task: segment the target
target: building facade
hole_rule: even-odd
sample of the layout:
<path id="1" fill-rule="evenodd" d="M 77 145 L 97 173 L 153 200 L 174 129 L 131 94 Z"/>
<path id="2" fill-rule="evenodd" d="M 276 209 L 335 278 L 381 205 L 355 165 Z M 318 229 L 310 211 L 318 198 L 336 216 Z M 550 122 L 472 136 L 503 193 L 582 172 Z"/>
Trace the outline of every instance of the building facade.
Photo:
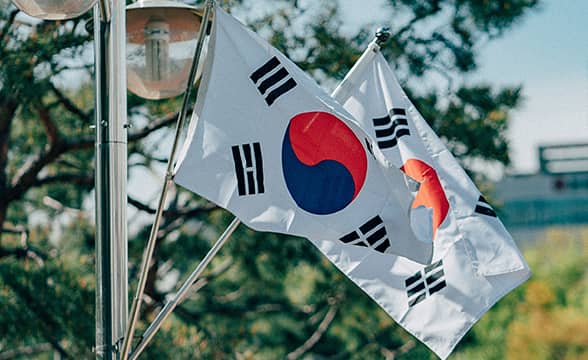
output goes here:
<path id="1" fill-rule="evenodd" d="M 524 229 L 538 229 L 555 225 L 588 225 L 588 143 L 584 144 L 573 144 L 540 146 L 539 151 L 540 171 L 535 174 L 517 175 L 507 176 L 495 185 L 494 200 L 502 220 L 509 229 L 514 231 Z"/>

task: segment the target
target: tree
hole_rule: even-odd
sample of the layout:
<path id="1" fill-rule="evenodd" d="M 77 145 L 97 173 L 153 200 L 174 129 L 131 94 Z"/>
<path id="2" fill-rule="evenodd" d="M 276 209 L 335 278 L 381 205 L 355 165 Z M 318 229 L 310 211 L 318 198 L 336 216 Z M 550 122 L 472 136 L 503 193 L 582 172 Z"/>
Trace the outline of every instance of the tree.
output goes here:
<path id="1" fill-rule="evenodd" d="M 588 293 L 588 270 L 585 265 L 588 260 L 587 244 L 588 231 L 584 229 L 574 235 L 573 231 L 555 230 L 548 232 L 545 241 L 529 254 L 529 259 L 535 266 L 535 278 L 525 287 L 524 301 L 518 305 L 519 315 L 508 325 L 507 355 L 512 358 L 559 359 L 583 359 L 588 357 L 588 317 L 586 297 Z M 549 258 L 545 259 L 545 254 L 550 254 Z"/>
<path id="2" fill-rule="evenodd" d="M 91 37 L 84 29 L 89 17 L 59 22 L 32 22 L 3 0 L 0 9 L 0 249 L 0 357 L 30 354 L 42 359 L 49 350 L 65 358 L 88 358 L 93 341 L 94 272 L 91 192 L 93 188 L 92 86 Z M 202 279 L 193 285 L 200 290 L 181 305 L 147 351 L 146 358 L 300 358 L 308 354 L 346 358 L 430 358 L 430 353 L 405 332 L 303 239 L 253 232 L 241 227 Z M 394 16 L 391 40 L 384 50 L 406 82 L 408 91 L 413 78 L 428 79 L 435 72 L 447 80 L 441 86 L 409 91 L 413 100 L 458 156 L 466 162 L 477 159 L 508 165 L 507 144 L 504 136 L 510 111 L 520 102 L 520 88 L 493 89 L 490 85 L 457 84 L 461 74 L 476 70 L 476 44 L 499 36 L 536 6 L 537 0 L 507 0 L 489 3 L 472 0 L 416 1 L 388 0 L 383 10 Z M 342 21 L 335 1 L 327 1 L 310 11 L 313 2 L 244 0 L 224 2 L 226 6 L 245 14 L 251 25 L 328 88 L 344 76 L 372 36 L 369 24 L 350 37 L 338 31 Z M 194 267 L 229 220 L 229 215 L 200 198 L 182 191 L 175 191 L 165 214 L 147 284 L 143 320 L 151 319 L 181 278 Z M 179 99 L 156 103 L 129 96 L 129 116 L 135 125 L 129 133 L 130 174 L 161 170 L 165 140 L 175 119 Z M 130 280 L 134 285 L 154 205 L 132 192 L 128 202 L 139 215 L 133 217 L 130 246 Z"/>

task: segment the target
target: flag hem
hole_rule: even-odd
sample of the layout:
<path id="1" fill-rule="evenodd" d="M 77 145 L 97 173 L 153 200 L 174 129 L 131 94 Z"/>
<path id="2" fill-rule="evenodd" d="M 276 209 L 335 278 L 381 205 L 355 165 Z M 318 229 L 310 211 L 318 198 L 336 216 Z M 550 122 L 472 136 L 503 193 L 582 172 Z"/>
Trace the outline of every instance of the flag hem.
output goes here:
<path id="1" fill-rule="evenodd" d="M 531 274 L 530 268 L 526 267 L 522 269 L 510 272 L 511 273 L 527 270 L 527 273 L 520 279 L 509 284 L 490 301 L 486 307 L 482 308 L 479 312 L 475 313 L 475 320 L 467 323 L 458 334 L 460 337 L 449 343 L 447 353 L 442 356 L 424 342 L 422 343 L 443 360 L 447 359 L 451 354 L 460 341 L 461 341 L 468 331 L 479 321 L 481 317 L 499 301 L 505 297 L 510 292 L 525 282 L 530 278 Z M 509 273 L 503 273 L 505 274 L 493 275 L 492 276 L 501 276 Z M 406 330 L 414 336 L 407 328 Z M 491 276 L 483 276 L 485 278 Z"/>

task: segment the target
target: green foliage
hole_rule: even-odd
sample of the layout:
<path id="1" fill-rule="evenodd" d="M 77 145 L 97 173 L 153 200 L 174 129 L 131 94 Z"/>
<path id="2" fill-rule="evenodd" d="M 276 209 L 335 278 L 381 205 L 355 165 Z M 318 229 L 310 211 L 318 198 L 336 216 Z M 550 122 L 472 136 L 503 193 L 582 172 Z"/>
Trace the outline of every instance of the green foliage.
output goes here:
<path id="1" fill-rule="evenodd" d="M 0 219 L 0 354 L 27 354 L 30 359 L 49 359 L 54 352 L 65 358 L 90 358 L 94 337 L 94 239 L 92 198 L 93 180 L 93 108 L 91 38 L 84 26 L 89 17 L 59 22 L 29 22 L 4 0 L 0 0 Z M 241 226 L 195 286 L 199 290 L 180 305 L 146 351 L 145 359 L 222 359 L 331 358 L 362 359 L 369 358 L 434 359 L 426 348 L 394 323 L 383 311 L 304 239 L 253 232 Z M 508 161 L 505 133 L 512 109 L 520 103 L 520 88 L 494 88 L 485 84 L 459 84 L 460 75 L 476 70 L 477 45 L 508 30 L 537 4 L 534 0 L 474 1 L 428 1 L 388 0 L 381 11 L 389 15 L 393 35 L 383 50 L 402 78 L 408 79 L 406 89 L 416 105 L 462 160 L 480 159 L 506 165 Z M 368 24 L 351 35 L 340 32 L 343 23 L 335 0 L 320 2 L 238 0 L 221 2 L 245 16 L 251 25 L 326 87 L 331 89 L 348 71 L 370 40 L 375 26 Z M 149 276 L 139 331 L 144 329 L 183 278 L 194 268 L 229 221 L 228 214 L 194 195 L 179 191 L 172 194 L 162 225 Z M 162 154 L 181 99 L 155 102 L 128 95 L 128 112 L 134 127 L 129 131 L 130 172 L 160 173 L 166 158 Z M 470 334 L 460 353 L 504 358 L 505 329 L 515 334 L 519 323 L 511 320 L 528 297 L 522 289 L 503 300 Z M 545 305 L 546 319 L 555 319 L 568 303 L 574 303 L 586 314 L 586 277 L 574 262 L 556 273 L 575 286 L 549 288 L 553 296 Z M 134 286 L 154 209 L 150 200 L 130 198 L 130 203 L 138 213 L 130 225 L 129 266 L 130 284 Z M 423 80 L 440 73 L 447 82 L 439 86 L 412 86 L 411 79 Z M 576 342 L 576 348 L 564 351 L 565 355 L 585 354 Z M 572 314 L 565 313 L 568 329 L 577 325 Z M 521 321 L 535 321 L 530 309 Z M 447 88 L 455 95 L 447 100 Z M 509 351 L 520 345 L 508 343 Z M 556 351 L 563 352 L 559 341 Z"/>
<path id="2" fill-rule="evenodd" d="M 524 303 L 519 305 L 520 316 L 509 325 L 508 332 L 510 336 L 507 343 L 507 355 L 511 358 L 558 359 L 583 359 L 588 357 L 588 314 L 584 300 L 588 292 L 588 271 L 586 267 L 588 260 L 588 231 L 583 231 L 577 239 L 564 231 L 555 231 L 550 234 L 546 243 L 530 254 L 531 261 L 537 261 L 537 276 L 526 288 Z M 545 254 L 550 254 L 549 258 L 545 259 Z"/>
<path id="3" fill-rule="evenodd" d="M 94 282 L 92 258 L 90 253 L 82 254 L 77 251 L 80 247 L 79 240 L 77 246 L 64 246 L 64 251 L 57 250 L 46 252 L 52 246 L 46 242 L 37 240 L 37 236 L 45 239 L 47 235 L 42 232 L 32 232 L 29 242 L 38 244 L 39 248 L 31 249 L 25 258 L 7 258 L 0 262 L 0 282 L 2 286 L 0 293 L 0 304 L 2 304 L 2 316 L 0 316 L 0 331 L 3 335 L 0 345 L 5 346 L 9 344 L 28 345 L 38 343 L 39 339 L 51 344 L 55 351 L 62 355 L 73 354 L 83 357 L 90 357 L 94 339 Z M 72 235 L 77 232 L 74 225 L 69 230 Z"/>
<path id="4" fill-rule="evenodd" d="M 456 98 L 451 100 L 446 108 L 441 113 L 437 112 L 437 116 L 431 115 L 430 119 L 435 119 L 434 127 L 445 137 L 452 152 L 455 156 L 463 158 L 474 158 L 497 161 L 508 166 L 510 161 L 508 154 L 508 143 L 505 135 L 508 122 L 508 110 L 518 105 L 520 100 L 520 89 L 504 89 L 495 95 L 488 86 L 470 87 L 461 87 L 456 94 Z M 436 103 L 440 100 L 436 97 L 428 101 Z M 475 148 L 469 145 L 475 143 Z"/>

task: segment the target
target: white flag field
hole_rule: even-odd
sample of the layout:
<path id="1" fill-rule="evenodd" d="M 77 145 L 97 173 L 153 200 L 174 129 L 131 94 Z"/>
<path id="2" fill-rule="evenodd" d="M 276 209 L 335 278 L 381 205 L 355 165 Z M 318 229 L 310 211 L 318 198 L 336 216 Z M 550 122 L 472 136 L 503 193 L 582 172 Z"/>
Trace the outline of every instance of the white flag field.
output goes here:
<path id="1" fill-rule="evenodd" d="M 251 228 L 306 237 L 344 273 L 375 301 L 397 322 L 444 359 L 481 315 L 503 296 L 528 278 L 530 271 L 519 251 L 493 210 L 450 153 L 408 100 L 376 45 L 371 45 L 331 97 L 291 61 L 231 16 L 217 8 L 202 80 L 186 143 L 181 152 L 174 179 L 177 183 L 230 211 Z"/>

